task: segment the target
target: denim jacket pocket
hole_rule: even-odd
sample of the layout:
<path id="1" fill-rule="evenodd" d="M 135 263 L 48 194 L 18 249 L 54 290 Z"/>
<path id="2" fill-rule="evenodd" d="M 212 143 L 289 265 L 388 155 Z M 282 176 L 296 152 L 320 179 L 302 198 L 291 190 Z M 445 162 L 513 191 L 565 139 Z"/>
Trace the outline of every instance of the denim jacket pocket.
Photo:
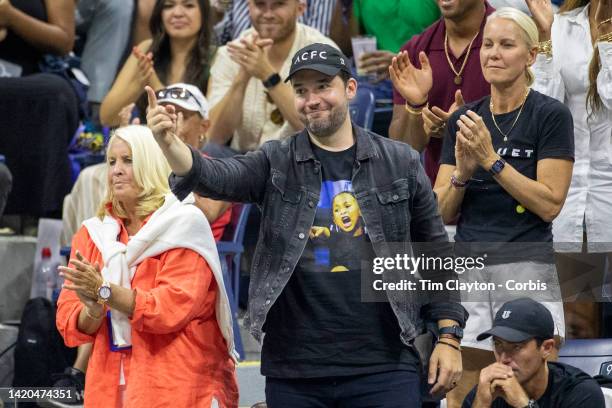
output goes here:
<path id="1" fill-rule="evenodd" d="M 391 185 L 379 188 L 376 194 L 380 207 L 383 228 L 385 235 L 386 242 L 400 242 L 405 240 L 409 236 L 410 212 L 410 197 L 409 184 L 407 179 L 400 179 L 393 182 Z"/>
<path id="2" fill-rule="evenodd" d="M 294 204 L 298 204 L 301 199 L 302 193 L 300 190 L 287 187 L 286 182 L 286 176 L 278 171 L 273 170 L 271 180 L 273 187 L 274 185 L 275 190 L 279 192 L 283 201 Z"/>

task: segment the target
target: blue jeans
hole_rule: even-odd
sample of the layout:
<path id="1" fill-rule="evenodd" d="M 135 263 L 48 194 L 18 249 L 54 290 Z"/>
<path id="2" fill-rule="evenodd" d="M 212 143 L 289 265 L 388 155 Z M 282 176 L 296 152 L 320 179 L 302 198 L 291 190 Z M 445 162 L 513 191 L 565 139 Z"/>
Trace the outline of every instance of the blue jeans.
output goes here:
<path id="1" fill-rule="evenodd" d="M 265 394 L 268 408 L 374 408 L 421 408 L 420 375 L 413 371 L 390 371 L 363 375 L 306 379 L 288 379 L 266 378 Z"/>

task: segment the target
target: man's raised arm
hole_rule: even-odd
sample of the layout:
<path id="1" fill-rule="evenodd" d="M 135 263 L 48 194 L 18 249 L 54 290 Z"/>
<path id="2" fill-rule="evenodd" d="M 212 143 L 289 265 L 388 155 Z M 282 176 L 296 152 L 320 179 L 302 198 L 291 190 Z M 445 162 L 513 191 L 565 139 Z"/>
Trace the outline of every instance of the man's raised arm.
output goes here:
<path id="1" fill-rule="evenodd" d="M 157 99 L 154 91 L 151 87 L 147 86 L 145 88 L 148 97 L 147 124 L 151 130 L 155 139 L 163 152 L 174 174 L 178 176 L 184 176 L 188 174 L 193 166 L 193 162 L 191 152 L 189 148 L 177 135 L 177 129 L 181 127 L 183 120 L 182 113 L 177 114 L 173 105 L 163 106 L 157 104 Z"/>

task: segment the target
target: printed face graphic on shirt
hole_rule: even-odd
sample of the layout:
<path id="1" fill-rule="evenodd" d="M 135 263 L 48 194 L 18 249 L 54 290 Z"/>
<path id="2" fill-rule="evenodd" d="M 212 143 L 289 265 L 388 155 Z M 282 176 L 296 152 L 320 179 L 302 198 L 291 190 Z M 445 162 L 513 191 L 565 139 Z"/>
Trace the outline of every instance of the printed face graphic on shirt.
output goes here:
<path id="1" fill-rule="evenodd" d="M 365 230 L 358 203 L 352 192 L 352 183 L 346 179 L 339 181 L 323 181 L 321 189 L 321 197 L 318 204 L 314 224 L 310 231 L 309 238 L 309 246 L 312 250 L 315 269 L 322 272 L 345 272 L 351 270 L 356 270 L 360 268 L 360 257 L 358 247 L 365 239 Z"/>
<path id="2" fill-rule="evenodd" d="M 359 231 L 355 231 L 359 222 L 360 212 L 358 204 L 355 197 L 350 192 L 342 192 L 334 197 L 332 204 L 334 225 L 336 225 L 345 232 L 355 232 L 353 236 L 361 235 L 361 228 L 358 227 Z"/>

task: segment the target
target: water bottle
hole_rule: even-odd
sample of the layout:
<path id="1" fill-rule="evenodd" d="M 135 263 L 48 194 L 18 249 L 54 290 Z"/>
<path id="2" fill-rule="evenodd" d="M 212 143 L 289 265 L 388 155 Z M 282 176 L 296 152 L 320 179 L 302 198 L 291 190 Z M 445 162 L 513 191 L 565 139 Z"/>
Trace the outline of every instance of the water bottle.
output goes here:
<path id="1" fill-rule="evenodd" d="M 49 247 L 43 247 L 41 254 L 41 261 L 38 272 L 36 271 L 34 279 L 34 286 L 32 292 L 32 297 L 44 297 L 50 300 L 53 300 L 53 292 L 56 287 L 57 271 L 57 265 L 52 261 L 51 250 Z"/>

